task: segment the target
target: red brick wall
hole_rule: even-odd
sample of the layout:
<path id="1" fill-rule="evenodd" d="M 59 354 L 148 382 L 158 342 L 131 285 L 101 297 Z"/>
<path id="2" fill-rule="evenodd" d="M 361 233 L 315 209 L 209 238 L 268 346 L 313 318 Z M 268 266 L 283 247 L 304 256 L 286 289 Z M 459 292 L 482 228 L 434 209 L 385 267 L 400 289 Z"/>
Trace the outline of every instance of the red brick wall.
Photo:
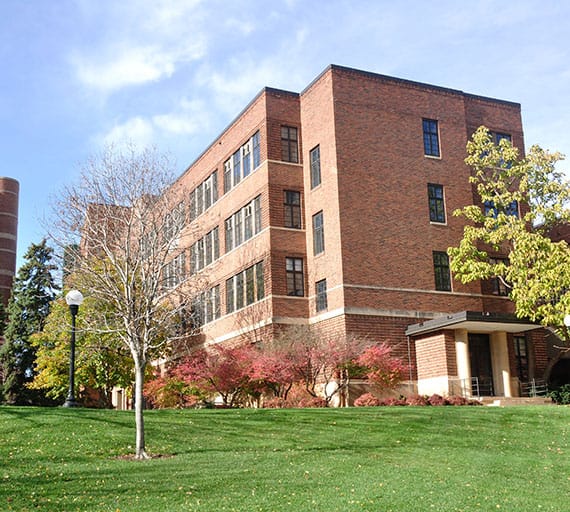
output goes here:
<path id="1" fill-rule="evenodd" d="M 16 270 L 17 235 L 18 221 L 19 183 L 15 179 L 3 177 L 0 180 L 0 299 L 6 306 L 10 296 L 13 278 Z"/>
<path id="2" fill-rule="evenodd" d="M 457 375 L 457 369 L 455 345 L 454 331 L 443 331 L 430 334 L 416 340 L 416 347 L 418 362 L 418 379 L 427 379 L 442 376 L 452 376 Z"/>
<path id="3" fill-rule="evenodd" d="M 340 211 L 337 171 L 337 150 L 334 114 L 335 100 L 332 89 L 332 78 L 330 73 L 326 73 L 301 95 L 301 119 L 303 126 L 305 207 L 305 218 L 309 295 L 315 296 L 315 282 L 327 278 L 327 289 L 331 290 L 342 285 L 343 281 L 341 244 Z M 312 221 L 313 215 L 323 210 L 325 237 L 325 252 L 313 257 L 313 244 Z M 318 144 L 320 150 L 321 184 L 311 190 L 310 162 L 309 154 Z M 329 311 L 344 306 L 343 290 L 339 287 L 335 294 L 329 294 L 328 301 Z M 310 312 L 315 315 L 314 303 Z"/>

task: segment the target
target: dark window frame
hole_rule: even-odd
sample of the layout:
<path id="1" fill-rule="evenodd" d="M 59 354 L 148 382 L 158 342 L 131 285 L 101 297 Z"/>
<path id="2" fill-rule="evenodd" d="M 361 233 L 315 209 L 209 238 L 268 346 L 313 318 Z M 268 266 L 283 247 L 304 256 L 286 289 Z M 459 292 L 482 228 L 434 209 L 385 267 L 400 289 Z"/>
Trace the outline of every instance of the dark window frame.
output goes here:
<path id="1" fill-rule="evenodd" d="M 451 282 L 451 273 L 449 263 L 449 257 L 446 252 L 438 251 L 433 251 L 433 265 L 434 271 L 435 289 L 438 291 L 452 291 Z"/>
<path id="2" fill-rule="evenodd" d="M 311 189 L 313 189 L 320 185 L 322 180 L 321 172 L 320 153 L 320 145 L 318 145 L 310 151 L 310 171 L 311 185 Z"/>
<path id="3" fill-rule="evenodd" d="M 323 311 L 328 309 L 327 288 L 327 282 L 326 278 L 321 280 L 320 280 L 315 283 L 316 296 L 315 303 L 316 311 L 318 312 Z"/>
<path id="4" fill-rule="evenodd" d="M 517 370 L 517 375 L 521 383 L 528 382 L 529 380 L 529 370 L 530 366 L 529 361 L 529 346 L 528 341 L 525 336 L 514 336 L 513 341 L 515 361 L 515 365 Z"/>
<path id="5" fill-rule="evenodd" d="M 445 202 L 444 189 L 443 185 L 431 183 L 428 183 L 428 198 L 429 208 L 430 222 L 445 224 L 446 220 Z"/>
<path id="6" fill-rule="evenodd" d="M 314 255 L 322 254 L 325 250 L 324 222 L 324 216 L 322 210 L 312 216 L 313 236 L 313 249 Z"/>
<path id="7" fill-rule="evenodd" d="M 288 228 L 297 229 L 302 229 L 301 203 L 301 192 L 292 190 L 284 190 L 284 226 Z"/>
<path id="8" fill-rule="evenodd" d="M 426 156 L 439 158 L 441 156 L 439 136 L 439 125 L 438 120 L 423 118 L 422 121 L 423 138 L 424 150 L 424 155 Z"/>
<path id="9" fill-rule="evenodd" d="M 286 257 L 286 276 L 287 296 L 296 296 L 300 297 L 304 296 L 304 275 L 303 260 L 302 258 Z"/>
<path id="10" fill-rule="evenodd" d="M 281 125 L 281 153 L 282 161 L 293 163 L 299 163 L 298 128 L 291 126 Z"/>

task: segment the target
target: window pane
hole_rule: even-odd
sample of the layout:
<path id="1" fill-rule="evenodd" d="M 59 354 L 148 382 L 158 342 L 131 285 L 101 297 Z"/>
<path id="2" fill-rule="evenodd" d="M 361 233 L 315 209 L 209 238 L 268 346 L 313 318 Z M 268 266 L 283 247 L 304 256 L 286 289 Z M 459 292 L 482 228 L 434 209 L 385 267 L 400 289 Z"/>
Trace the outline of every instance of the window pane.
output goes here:
<path id="1" fill-rule="evenodd" d="M 439 145 L 438 124 L 437 120 L 423 119 L 423 128 L 424 150 L 424 154 L 430 156 L 440 156 Z"/>
<path id="2" fill-rule="evenodd" d="M 252 304 L 255 300 L 255 287 L 254 270 L 254 266 L 248 268 L 245 272 L 246 290 L 246 301 L 247 305 Z"/>
<path id="3" fill-rule="evenodd" d="M 324 242 L 323 212 L 321 211 L 313 216 L 313 238 L 314 254 L 316 255 L 324 252 L 325 247 Z"/>
<path id="4" fill-rule="evenodd" d="M 259 132 L 256 132 L 252 138 L 253 152 L 253 168 L 256 169 L 260 164 L 260 136 Z"/>
<path id="5" fill-rule="evenodd" d="M 297 128 L 294 127 L 282 126 L 281 130 L 282 160 L 287 162 L 298 163 L 298 153 L 297 132 Z"/>
<path id="6" fill-rule="evenodd" d="M 215 170 L 211 176 L 212 182 L 212 203 L 216 202 L 218 199 L 218 184 L 217 175 L 219 174 Z"/>
<path id="7" fill-rule="evenodd" d="M 230 313 L 234 311 L 234 278 L 226 279 L 226 313 Z"/>
<path id="8" fill-rule="evenodd" d="M 241 159 L 240 152 L 239 150 L 234 153 L 233 158 L 233 186 L 237 185 L 240 182 L 241 178 Z"/>
<path id="9" fill-rule="evenodd" d="M 287 285 L 287 294 L 291 296 L 303 296 L 304 294 L 303 260 L 299 258 L 286 258 L 286 269 L 287 273 L 286 277 Z"/>
<path id="10" fill-rule="evenodd" d="M 430 221 L 433 222 L 445 223 L 445 211 L 443 189 L 443 185 L 432 184 L 428 184 L 429 212 L 430 210 Z"/>
<path id="11" fill-rule="evenodd" d="M 300 196 L 300 192 L 296 191 L 284 191 L 284 227 L 300 229 L 301 227 L 301 217 Z"/>
<path id="12" fill-rule="evenodd" d="M 227 218 L 225 225 L 226 225 L 225 234 L 225 251 L 228 252 L 232 250 L 234 246 L 233 237 L 233 218 L 229 218 L 228 220 Z"/>
<path id="13" fill-rule="evenodd" d="M 328 306 L 327 301 L 327 288 L 326 279 L 316 282 L 316 310 L 319 311 L 326 310 Z"/>
<path id="14" fill-rule="evenodd" d="M 232 187 L 232 175 L 231 162 L 232 161 L 228 160 L 224 163 L 224 193 L 227 193 Z"/>
<path id="15" fill-rule="evenodd" d="M 258 262 L 255 267 L 256 281 L 256 296 L 257 300 L 261 300 L 265 296 L 264 285 L 263 262 Z"/>
<path id="16" fill-rule="evenodd" d="M 321 183 L 321 178 L 320 155 L 320 146 L 316 146 L 310 153 L 310 159 L 311 181 L 311 188 L 315 188 L 317 186 Z"/>
<path id="17" fill-rule="evenodd" d="M 244 273 L 242 272 L 235 276 L 236 300 L 236 309 L 241 309 L 244 305 Z"/>
<path id="18" fill-rule="evenodd" d="M 257 196 L 254 200 L 253 202 L 254 212 L 254 222 L 255 220 L 254 233 L 256 234 L 260 232 L 262 227 L 261 208 L 261 196 Z"/>
<path id="19" fill-rule="evenodd" d="M 449 265 L 449 259 L 447 253 L 443 252 L 434 252 L 433 255 L 434 270 L 435 282 L 435 286 L 436 290 L 443 291 L 451 291 L 451 281 Z"/>

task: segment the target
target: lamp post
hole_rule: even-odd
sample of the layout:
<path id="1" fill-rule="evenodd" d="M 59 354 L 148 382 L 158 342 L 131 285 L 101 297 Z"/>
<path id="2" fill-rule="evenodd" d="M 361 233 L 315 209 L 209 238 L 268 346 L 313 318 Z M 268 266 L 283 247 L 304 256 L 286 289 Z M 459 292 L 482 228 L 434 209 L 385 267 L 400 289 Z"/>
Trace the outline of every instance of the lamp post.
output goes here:
<path id="1" fill-rule="evenodd" d="M 76 318 L 79 308 L 83 301 L 83 296 L 79 290 L 72 290 L 65 296 L 66 303 L 68 304 L 71 315 L 71 328 L 70 351 L 69 380 L 69 389 L 67 398 L 63 406 L 66 407 L 77 407 L 79 404 L 75 401 L 74 388 L 75 364 L 75 346 L 76 324 Z"/>

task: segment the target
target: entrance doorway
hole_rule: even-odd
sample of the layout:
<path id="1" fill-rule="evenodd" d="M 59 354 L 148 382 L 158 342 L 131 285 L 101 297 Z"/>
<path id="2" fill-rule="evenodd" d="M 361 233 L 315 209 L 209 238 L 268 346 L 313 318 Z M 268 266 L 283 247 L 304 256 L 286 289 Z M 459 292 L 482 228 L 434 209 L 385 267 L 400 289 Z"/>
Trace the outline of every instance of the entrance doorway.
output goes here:
<path id="1" fill-rule="evenodd" d="M 485 334 L 468 334 L 470 363 L 472 382 L 472 394 L 475 396 L 494 396 L 493 376 L 489 335 Z"/>

